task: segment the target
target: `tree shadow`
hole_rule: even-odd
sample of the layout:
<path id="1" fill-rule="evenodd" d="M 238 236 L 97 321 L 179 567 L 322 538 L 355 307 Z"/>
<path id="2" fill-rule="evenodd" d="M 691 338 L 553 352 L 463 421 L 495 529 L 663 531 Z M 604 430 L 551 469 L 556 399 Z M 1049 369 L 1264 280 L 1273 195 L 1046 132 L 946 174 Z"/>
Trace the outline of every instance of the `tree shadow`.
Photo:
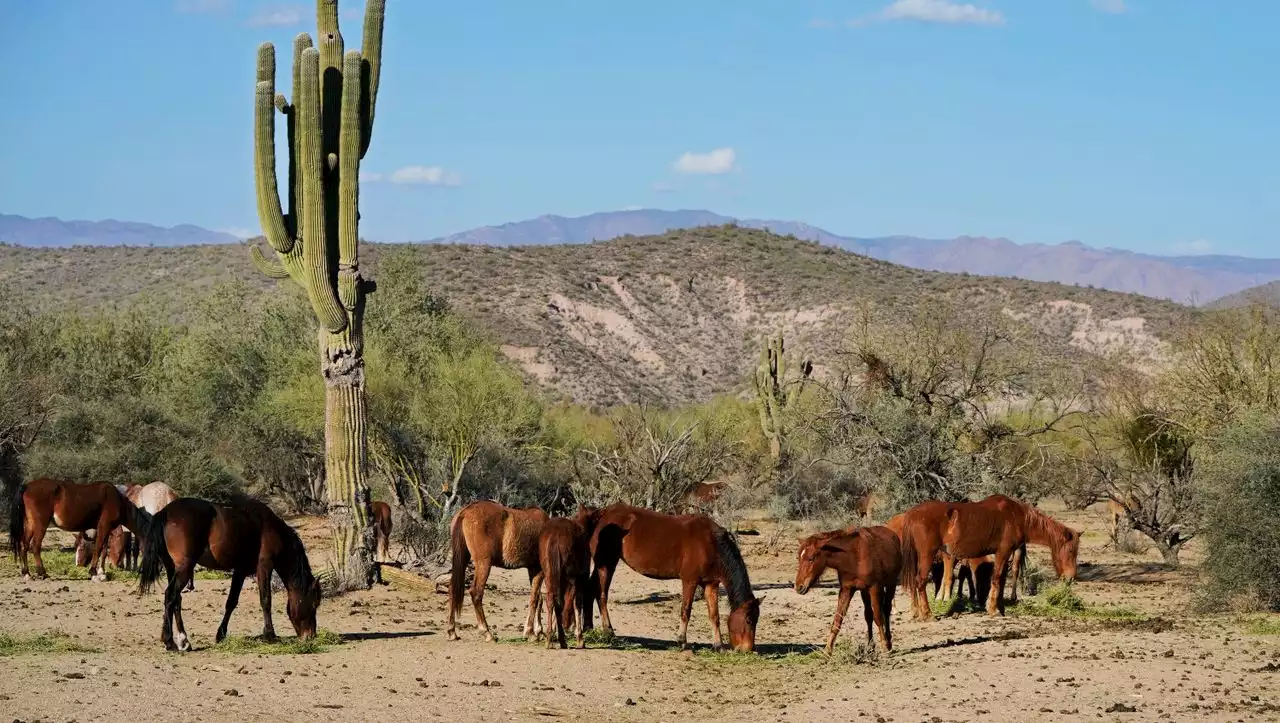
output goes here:
<path id="1" fill-rule="evenodd" d="M 1177 569 L 1165 563 L 1147 562 L 1137 562 L 1133 563 L 1112 563 L 1106 564 L 1080 563 L 1077 572 L 1077 580 L 1084 582 L 1108 582 L 1138 584 L 1163 584 L 1170 581 L 1170 577 L 1176 574 Z"/>

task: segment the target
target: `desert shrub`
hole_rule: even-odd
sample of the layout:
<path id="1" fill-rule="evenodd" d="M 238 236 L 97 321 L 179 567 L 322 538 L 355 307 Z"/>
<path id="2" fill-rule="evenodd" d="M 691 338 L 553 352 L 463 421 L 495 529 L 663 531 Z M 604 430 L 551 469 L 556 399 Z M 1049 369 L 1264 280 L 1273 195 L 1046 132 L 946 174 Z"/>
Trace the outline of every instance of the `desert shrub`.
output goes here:
<path id="1" fill-rule="evenodd" d="M 866 479 L 849 467 L 826 464 L 813 464 L 776 486 L 771 502 L 771 512 L 775 517 L 791 520 L 821 520 L 843 525 L 856 517 L 855 502 L 871 489 Z"/>
<path id="2" fill-rule="evenodd" d="M 1263 413 L 1245 416 L 1212 442 L 1211 449 L 1201 464 L 1207 511 L 1204 530 L 1206 557 L 1202 570 L 1207 580 L 1199 589 L 1201 605 L 1206 608 L 1252 608 L 1280 611 L 1280 590 L 1274 582 L 1280 578 L 1280 418 Z"/>

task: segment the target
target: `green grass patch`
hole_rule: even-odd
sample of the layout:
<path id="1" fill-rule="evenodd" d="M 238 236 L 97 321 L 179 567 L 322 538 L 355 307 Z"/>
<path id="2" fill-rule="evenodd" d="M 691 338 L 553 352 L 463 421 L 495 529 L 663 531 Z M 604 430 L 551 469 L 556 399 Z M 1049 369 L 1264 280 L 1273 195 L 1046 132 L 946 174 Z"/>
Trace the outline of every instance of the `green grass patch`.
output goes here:
<path id="1" fill-rule="evenodd" d="M 694 659 L 705 666 L 711 667 L 768 666 L 805 665 L 828 660 L 820 648 L 796 649 L 773 653 L 743 653 L 727 649 L 719 652 L 714 651 L 709 648 L 700 648 L 694 651 Z"/>
<path id="2" fill-rule="evenodd" d="M 95 653 L 100 651 L 94 648 L 82 645 L 65 633 L 58 631 L 50 631 L 33 635 L 25 634 L 13 634 L 0 632 L 0 656 L 8 656 L 37 653 L 57 653 L 72 652 Z"/>
<path id="3" fill-rule="evenodd" d="M 1248 618 L 1241 621 L 1246 633 L 1253 635 L 1280 635 L 1280 617 L 1274 616 L 1264 616 Z"/>
<path id="4" fill-rule="evenodd" d="M 930 597 L 930 610 L 937 617 L 946 617 L 973 612 L 981 612 L 985 610 L 983 606 L 965 596 L 956 595 L 945 601 L 939 601 Z"/>
<path id="5" fill-rule="evenodd" d="M 295 637 L 279 638 L 273 641 L 266 640 L 259 636 L 229 636 L 209 649 L 223 653 L 236 654 L 297 655 L 323 653 L 331 646 L 343 644 L 342 636 L 329 630 L 320 629 L 315 636 L 307 640 L 300 640 Z"/>
<path id="6" fill-rule="evenodd" d="M 1059 582 L 1045 590 L 1040 594 L 1008 606 L 1007 610 L 1014 615 L 1053 618 L 1066 618 L 1134 622 L 1144 621 L 1148 618 L 1144 613 L 1128 607 L 1109 605 L 1097 606 L 1089 605 L 1075 593 L 1071 583 Z"/>
<path id="7" fill-rule="evenodd" d="M 89 581 L 89 568 L 76 565 L 74 553 L 55 549 L 46 549 L 41 552 L 48 580 L 59 581 Z M 108 566 L 104 572 L 108 581 L 136 582 L 138 578 L 138 572 L 118 569 Z M 5 555 L 0 560 L 0 577 L 18 577 L 20 573 L 19 563 L 13 559 L 11 555 Z M 223 580 L 230 576 L 222 571 L 198 569 L 194 576 L 196 580 Z M 34 556 L 28 555 L 29 570 L 34 574 Z"/>
<path id="8" fill-rule="evenodd" d="M 593 628 L 585 631 L 583 638 L 587 649 L 638 650 L 645 649 L 642 644 L 618 636 L 612 632 L 606 632 L 600 628 Z M 502 644 L 525 645 L 545 647 L 546 643 L 546 637 L 540 637 L 534 641 L 530 641 L 522 635 L 517 637 L 503 638 L 498 636 L 497 641 Z M 566 642 L 571 647 L 576 647 L 576 638 L 571 630 L 566 630 Z"/>

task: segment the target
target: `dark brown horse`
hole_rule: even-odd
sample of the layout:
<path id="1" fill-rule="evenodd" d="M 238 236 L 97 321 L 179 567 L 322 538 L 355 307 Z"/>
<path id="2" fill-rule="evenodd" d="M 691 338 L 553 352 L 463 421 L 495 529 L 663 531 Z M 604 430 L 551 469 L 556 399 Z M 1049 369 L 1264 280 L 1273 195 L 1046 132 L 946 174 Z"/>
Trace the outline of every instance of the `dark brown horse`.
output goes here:
<path id="1" fill-rule="evenodd" d="M 181 611 L 181 594 L 198 564 L 210 569 L 229 571 L 232 577 L 223 618 L 214 639 L 219 642 L 225 638 L 230 617 L 236 607 L 245 578 L 255 574 L 264 621 L 263 638 L 276 638 L 271 613 L 271 581 L 273 571 L 278 573 L 287 590 L 287 613 L 299 639 L 308 639 L 316 633 L 316 612 L 321 598 L 319 583 L 312 573 L 303 543 L 296 532 L 263 503 L 247 498 L 238 498 L 226 505 L 217 505 L 201 499 L 181 498 L 166 506 L 154 519 L 144 539 L 144 547 L 140 568 L 140 592 L 148 592 L 158 579 L 162 565 L 168 579 L 166 592 L 162 640 L 167 650 L 190 650 L 190 642 L 184 628 Z M 176 645 L 173 632 L 174 624 L 178 630 Z"/>
<path id="2" fill-rule="evenodd" d="M 150 516 L 133 506 L 114 485 L 106 483 L 78 484 L 61 480 L 41 479 L 20 486 L 16 492 L 10 518 L 10 543 L 15 559 L 20 559 L 20 570 L 24 579 L 29 577 L 27 555 L 29 551 L 34 556 L 37 578 L 47 577 L 41 554 L 43 539 L 50 522 L 61 529 L 71 532 L 95 531 L 93 552 L 89 559 L 91 580 L 99 581 L 107 579 L 101 569 L 109 536 L 116 527 L 122 525 L 138 534 Z"/>
<path id="3" fill-rule="evenodd" d="M 995 556 L 991 590 L 987 603 L 987 612 L 992 615 L 1002 615 L 1004 611 L 1003 591 L 1009 557 L 1029 543 L 1050 547 L 1052 563 L 1059 577 L 1069 581 L 1076 577 L 1080 535 L 1032 506 L 1003 495 L 993 495 L 974 503 L 957 503 L 947 512 L 947 523 L 943 531 L 944 550 L 949 554 L 965 557 Z"/>
<path id="4" fill-rule="evenodd" d="M 761 599 L 754 596 L 745 564 L 731 535 L 705 515 L 668 515 L 617 503 L 601 511 L 591 545 L 602 624 L 606 631 L 612 630 L 607 607 L 609 585 L 620 560 L 640 574 L 653 579 L 680 579 L 682 584 L 681 626 L 678 640 L 682 648 L 687 648 L 687 631 L 696 588 L 703 586 L 716 650 L 722 646 L 718 604 L 718 588 L 723 582 L 730 598 L 729 634 L 732 648 L 745 652 L 753 651 Z"/>
<path id="5" fill-rule="evenodd" d="M 376 559 L 381 562 L 390 562 L 389 543 L 393 525 L 392 512 L 389 504 L 383 501 L 373 501 L 371 504 L 373 513 L 376 544 Z"/>
<path id="6" fill-rule="evenodd" d="M 544 526 L 539 539 L 539 556 L 545 587 L 547 649 L 553 648 L 552 634 L 556 635 L 561 649 L 567 647 L 565 632 L 567 626 L 574 626 L 578 648 L 585 647 L 583 632 L 584 617 L 583 608 L 591 604 L 589 579 L 591 570 L 590 538 L 600 511 L 596 509 L 581 507 L 574 518 L 552 518 Z"/>
<path id="7" fill-rule="evenodd" d="M 877 526 L 851 530 L 838 530 L 816 534 L 801 540 L 795 585 L 795 591 L 802 596 L 819 581 L 827 568 L 836 569 L 840 587 L 838 602 L 826 648 L 827 655 L 831 655 L 854 591 L 861 593 L 867 629 L 867 642 L 872 642 L 873 624 L 879 628 L 881 641 L 886 650 L 892 650 L 892 634 L 890 626 L 893 599 L 904 565 L 902 546 L 896 533 L 887 527 Z"/>
<path id="8" fill-rule="evenodd" d="M 456 617 L 462 605 L 467 563 L 474 561 L 475 573 L 471 589 L 471 596 L 480 632 L 490 641 L 496 640 L 484 616 L 483 603 L 484 590 L 492 566 L 507 569 L 528 569 L 531 586 L 529 609 L 523 634 L 529 639 L 536 640 L 535 623 L 539 628 L 543 624 L 537 614 L 542 578 L 538 546 L 540 533 L 550 517 L 543 510 L 536 508 L 509 508 L 492 501 L 480 501 L 469 504 L 457 512 L 451 522 L 452 562 L 449 592 L 449 607 L 446 633 L 448 640 L 457 640 Z"/>

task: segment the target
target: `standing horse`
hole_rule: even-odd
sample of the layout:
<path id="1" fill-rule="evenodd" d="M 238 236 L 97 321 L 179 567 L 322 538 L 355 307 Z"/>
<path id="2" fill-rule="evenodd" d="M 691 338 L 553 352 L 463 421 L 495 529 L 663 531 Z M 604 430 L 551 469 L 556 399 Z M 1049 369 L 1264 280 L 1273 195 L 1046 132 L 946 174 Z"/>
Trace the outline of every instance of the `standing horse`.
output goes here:
<path id="1" fill-rule="evenodd" d="M 219 643 L 225 638 L 230 617 L 236 607 L 245 578 L 255 573 L 264 622 L 263 638 L 275 639 L 271 610 L 271 579 L 273 571 L 278 573 L 287 590 L 287 613 L 299 639 L 308 639 L 316 633 L 316 612 L 321 598 L 318 580 L 313 576 L 303 544 L 297 533 L 262 502 L 240 497 L 225 506 L 194 498 L 181 498 L 166 506 L 154 519 L 144 539 L 144 549 L 140 567 L 139 592 L 147 593 L 158 579 L 162 564 L 167 576 L 162 640 L 166 649 L 186 651 L 192 647 L 184 628 L 181 611 L 181 591 L 192 577 L 197 563 L 209 569 L 230 571 L 232 575 L 224 616 L 214 639 Z M 176 645 L 173 632 L 175 623 L 177 630 Z"/>
<path id="2" fill-rule="evenodd" d="M 560 648 L 566 648 L 565 627 L 574 626 L 578 648 L 585 648 L 583 632 L 584 617 L 583 608 L 592 603 L 589 597 L 591 564 L 590 537 L 594 529 L 599 510 L 582 506 L 574 518 L 552 518 L 545 524 L 539 539 L 539 557 L 545 585 L 546 627 L 546 644 L 548 649 L 553 648 L 552 633 L 557 635 Z"/>
<path id="3" fill-rule="evenodd" d="M 840 588 L 837 606 L 825 652 L 831 655 L 854 591 L 861 592 L 869 644 L 873 638 L 873 624 L 879 628 L 881 641 L 887 651 L 892 651 L 892 633 L 890 627 L 893 596 L 904 566 L 903 551 L 897 534 L 887 527 L 877 526 L 852 530 L 838 530 L 816 534 L 801 540 L 794 591 L 803 596 L 819 581 L 827 568 L 834 568 L 837 572 Z"/>
<path id="4" fill-rule="evenodd" d="M 680 579 L 682 584 L 681 626 L 678 640 L 681 648 L 687 648 L 687 630 L 696 587 L 703 586 L 716 650 L 722 647 L 718 603 L 718 588 L 722 582 L 727 589 L 730 601 L 729 631 L 731 647 L 740 652 L 753 652 L 761 599 L 754 596 L 746 568 L 738 548 L 729 533 L 705 515 L 668 515 L 622 504 L 615 504 L 601 511 L 591 543 L 603 629 L 612 632 L 607 605 L 609 586 L 620 559 L 637 572 L 652 579 Z"/>
<path id="5" fill-rule="evenodd" d="M 47 576 L 41 555 L 43 539 L 50 522 L 61 529 L 71 532 L 95 531 L 94 547 L 90 560 L 90 578 L 95 581 L 106 580 L 102 567 L 107 540 L 114 529 L 121 524 L 137 533 L 149 516 L 129 503 L 113 485 L 106 483 L 79 484 L 51 479 L 39 479 L 18 487 L 11 512 L 10 527 L 10 543 L 15 559 L 20 559 L 20 570 L 24 580 L 29 578 L 27 554 L 31 553 L 35 557 L 36 575 L 40 579 Z"/>
<path id="6" fill-rule="evenodd" d="M 389 543 L 393 524 L 392 513 L 389 504 L 383 501 L 373 501 L 371 504 L 373 513 L 377 555 L 375 556 L 379 562 L 390 562 Z"/>
<path id="7" fill-rule="evenodd" d="M 111 533 L 107 542 L 105 560 L 117 569 L 132 570 L 136 566 L 135 543 L 135 536 L 124 527 L 117 527 Z M 73 546 L 76 565 L 80 567 L 88 567 L 95 533 L 91 531 L 77 533 Z"/>
<path id="8" fill-rule="evenodd" d="M 987 610 L 990 615 L 1004 615 L 1003 591 L 1009 557 L 1028 543 L 1049 546 L 1055 570 L 1060 578 L 1069 581 L 1076 577 L 1080 535 L 1032 506 L 1002 495 L 992 495 L 979 502 L 953 504 L 947 512 L 947 522 L 942 535 L 944 549 L 949 555 L 973 558 L 994 554 L 995 558 Z"/>
<path id="9" fill-rule="evenodd" d="M 925 622 L 934 619 L 930 606 L 926 588 L 932 574 L 932 568 L 942 550 L 941 531 L 951 504 L 937 501 L 927 501 L 889 519 L 884 525 L 898 534 L 905 555 L 909 546 L 912 550 L 911 557 L 915 564 L 903 567 L 902 584 L 909 597 L 914 617 Z M 944 558 L 944 584 L 949 585 L 950 581 L 946 575 L 947 566 Z"/>
<path id="10" fill-rule="evenodd" d="M 530 640 L 536 640 L 535 623 L 540 629 L 542 622 L 537 614 L 542 578 L 538 546 L 539 537 L 549 518 L 545 511 L 537 508 L 520 509 L 507 507 L 492 501 L 479 501 L 467 505 L 456 513 L 451 522 L 452 562 L 449 590 L 449 607 L 446 634 L 448 640 L 457 640 L 456 617 L 462 605 L 467 563 L 474 561 L 475 573 L 471 589 L 471 596 L 480 632 L 491 642 L 496 640 L 485 618 L 483 607 L 484 588 L 493 565 L 506 570 L 527 568 L 531 586 L 529 609 L 524 629 L 525 636 Z"/>
<path id="11" fill-rule="evenodd" d="M 994 555 L 988 555 L 984 557 L 957 559 L 944 552 L 940 552 L 931 572 L 931 577 L 935 585 L 935 600 L 949 601 L 955 592 L 955 581 L 959 580 L 959 593 L 963 594 L 965 581 L 969 582 L 970 599 L 975 600 L 985 599 L 979 588 L 975 572 L 984 564 L 994 564 Z M 1011 584 L 1009 600 L 1016 603 L 1018 598 L 1018 583 L 1025 558 L 1025 545 L 1015 550 L 1010 559 L 1011 571 L 1009 577 Z"/>

